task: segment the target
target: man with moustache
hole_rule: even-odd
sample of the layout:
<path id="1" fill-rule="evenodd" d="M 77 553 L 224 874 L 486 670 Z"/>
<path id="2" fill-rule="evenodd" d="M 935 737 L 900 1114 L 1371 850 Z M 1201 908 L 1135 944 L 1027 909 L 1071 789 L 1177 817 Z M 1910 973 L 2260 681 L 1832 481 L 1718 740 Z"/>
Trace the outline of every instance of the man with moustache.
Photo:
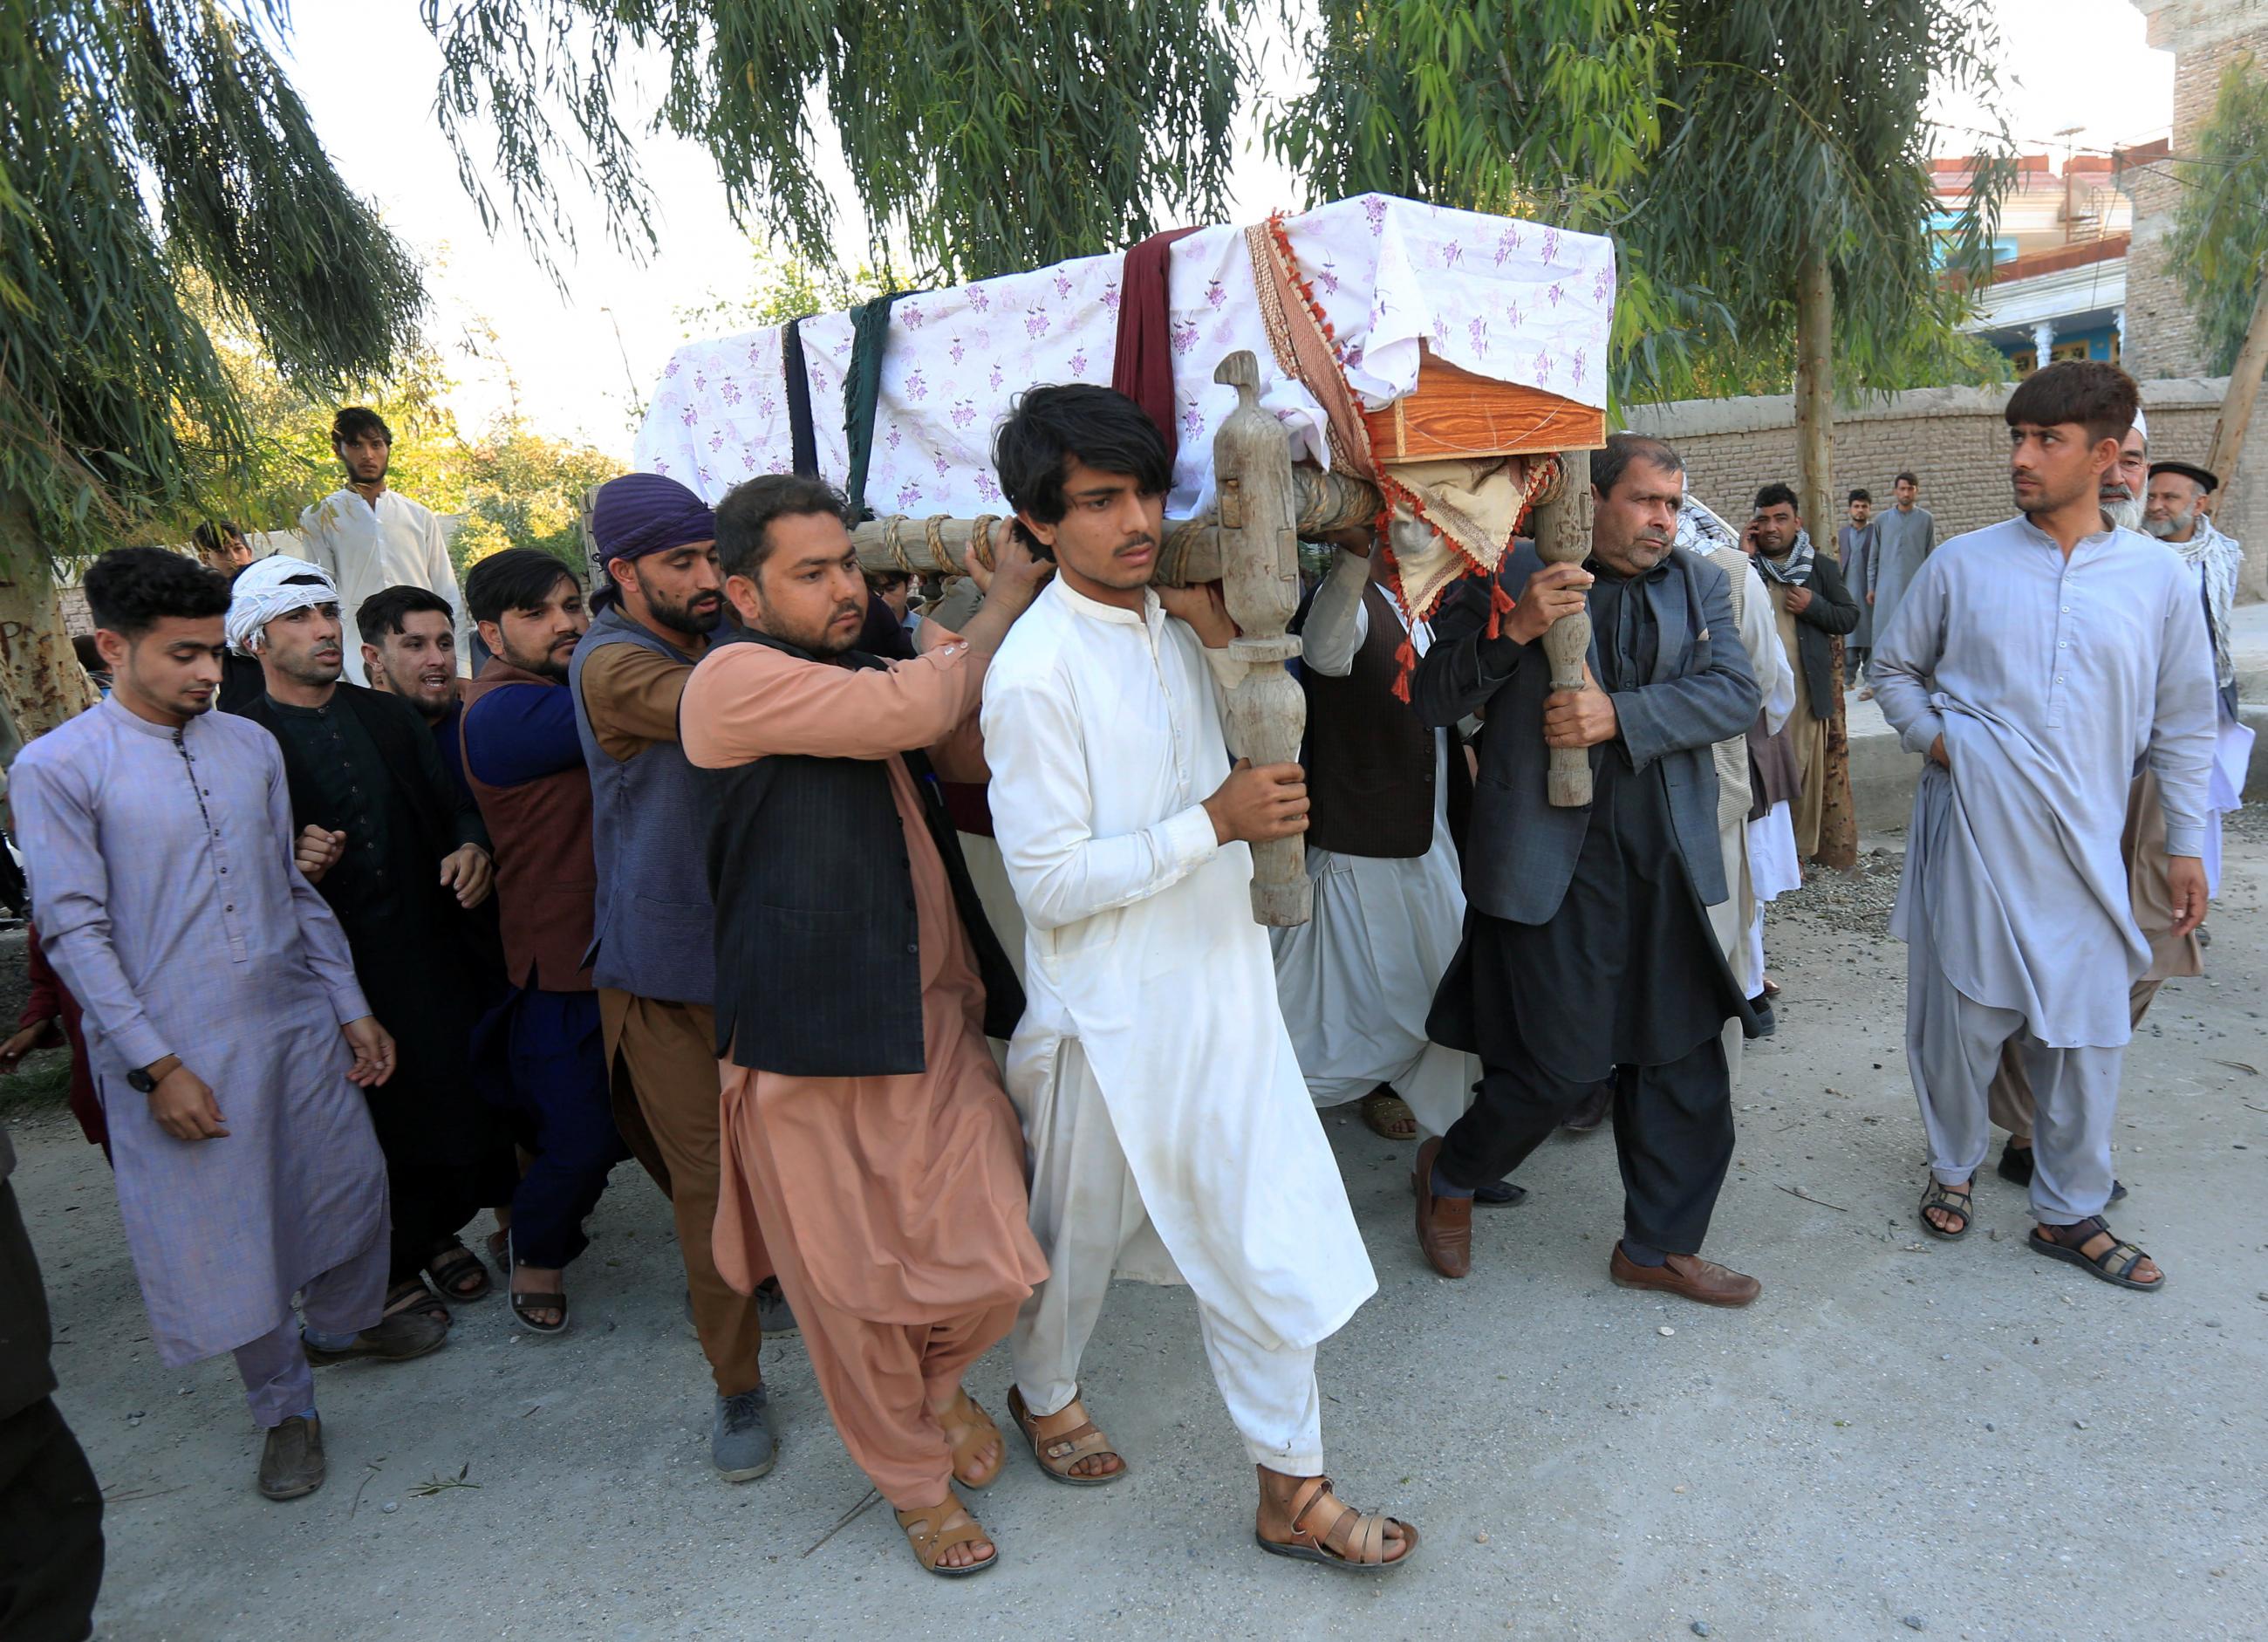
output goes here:
<path id="1" fill-rule="evenodd" d="M 579 580 L 556 558 L 534 549 L 509 549 L 478 562 L 467 578 L 469 608 L 491 656 L 468 689 L 462 731 L 467 771 L 494 844 L 500 919 L 512 997 L 483 1022 L 478 1044 L 504 1068 L 490 1086 L 508 1091 L 522 1146 L 534 1154 L 512 1197 L 510 1302 L 522 1325 L 540 1335 L 563 1333 L 571 1320 L 562 1271 L 588 1244 L 581 1226 L 604 1190 L 610 1168 L 630 1154 L 615 1122 L 600 1010 L 588 961 L 598 879 L 593 846 L 593 795 L 567 680 L 572 655 L 590 623 Z"/>
<path id="2" fill-rule="evenodd" d="M 1833 728 L 1842 711 L 1834 639 L 1855 629 L 1862 614 L 1833 561 L 1816 553 L 1799 514 L 1795 492 L 1783 482 L 1761 488 L 1748 533 L 1755 564 L 1768 587 L 1781 642 L 1794 666 L 1797 701 L 1786 724 L 1794 747 L 1800 785 L 1793 815 L 1800 858 L 1808 861 L 1818 854 L 1827 800 L 1838 786 L 1843 805 L 1849 805 L 1847 758 L 1835 755 Z"/>
<path id="3" fill-rule="evenodd" d="M 422 718 L 404 702 L 340 681 L 343 647 L 335 591 L 321 570 L 280 556 L 247 567 L 234 582 L 226 630 L 231 644 L 261 660 L 267 691 L 239 712 L 273 734 L 281 747 L 297 837 L 296 864 L 340 918 L 364 994 L 379 1018 L 394 1023 L 397 1073 L 371 1101 L 372 1123 L 387 1164 L 392 1236 L 387 1311 L 419 1310 L 446 1324 L 449 1301 L 475 1301 L 491 1292 L 489 1272 L 458 1235 L 482 1205 L 507 1200 L 516 1174 L 508 1141 L 472 1082 L 469 1054 L 482 985 L 469 953 L 464 913 L 485 901 L 492 887 L 488 834 L 472 801 L 455 792 Z"/>
<path id="4" fill-rule="evenodd" d="M 1989 1145 L 1987 1082 L 2014 1042 L 2036 1100 L 2029 1247 L 2128 1290 L 2161 1289 L 2165 1275 L 2137 1246 L 2117 1240 L 2101 1217 L 2114 1191 L 2110 1145 L 2124 1046 L 2132 1035 L 2132 986 L 2151 967 L 2152 947 L 2132 911 L 2132 870 L 2121 850 L 2138 764 L 2155 775 L 2164 832 L 2170 939 L 2186 938 L 2203 919 L 2210 895 L 2200 853 L 2213 741 L 2213 687 L 2201 600 L 2178 558 L 2103 517 L 2103 482 L 2139 445 L 2134 382 L 2102 361 L 2047 365 L 2017 387 L 2006 407 L 2017 519 L 1951 541 L 1932 556 L 1876 647 L 1878 701 L 1909 752 L 1926 754 L 1892 932 L 1910 944 L 1907 1054 L 1931 1148 L 1931 1175 L 1918 1209 L 1926 1230 L 1950 1240 L 1970 1229 L 1973 1177 Z"/>
<path id="5" fill-rule="evenodd" d="M 389 586 L 405 584 L 423 586 L 450 602 L 455 629 L 464 631 L 465 607 L 436 513 L 389 489 L 387 481 L 393 445 L 392 431 L 372 409 L 350 406 L 337 412 L 332 431 L 333 450 L 346 471 L 347 485 L 301 512 L 300 529 L 308 560 L 325 571 L 339 589 L 342 608 L 357 610 L 365 599 Z M 358 648 L 345 655 L 345 676 L 357 685 L 367 682 Z"/>
<path id="6" fill-rule="evenodd" d="M 457 658 L 453 613 L 446 600 L 422 587 L 405 584 L 381 590 L 363 601 L 355 613 L 363 662 L 370 688 L 404 699 L 425 721 L 453 781 L 468 804 L 475 801 L 464 772 L 460 726 L 463 703 Z"/>
<path id="7" fill-rule="evenodd" d="M 985 681 L 983 721 L 996 835 L 1027 924 L 1028 1006 L 1010 1048 L 1007 1075 L 1031 1147 L 1031 1222 L 1050 1270 L 1016 1321 L 1010 1410 L 1052 1481 L 1091 1487 L 1123 1479 L 1128 1467 L 1080 1398 L 1079 1367 L 1115 1275 L 1190 1285 L 1213 1379 L 1258 1475 L 1255 1535 L 1263 1550 L 1339 1570 L 1374 1573 L 1405 1565 L 1419 1542 L 1413 1526 L 1340 1501 L 1323 1471 L 1317 1350 L 1375 1290 L 1376 1282 L 1278 1005 L 1270 943 L 1250 912 L 1251 842 L 1304 833 L 1308 803 L 1300 766 L 1230 764 L 1219 689 L 1242 677 L 1226 610 L 1204 589 L 1152 591 L 1171 462 L 1160 431 L 1131 398 L 1096 386 L 1032 388 L 996 437 L 995 461 L 1020 540 L 1055 560 L 1057 574 L 1003 644 Z"/>
<path id="8" fill-rule="evenodd" d="M 1682 459 L 1660 440 L 1618 433 L 1593 456 L 1594 539 L 1587 563 L 1546 566 L 1523 544 L 1500 573 L 1516 605 L 1490 637 L 1491 590 L 1476 579 L 1456 590 L 1435 620 L 1435 643 L 1415 674 L 1413 703 L 1426 723 L 1446 725 L 1485 707 L 1488 723 L 1465 861 L 1469 912 L 1464 942 L 1438 993 L 1431 1025 L 1433 1040 L 1478 1053 L 1484 1070 L 1474 1104 L 1445 1137 L 1420 1147 L 1416 1166 L 1418 1238 L 1427 1260 L 1446 1278 L 1469 1275 L 1474 1189 L 1512 1172 L 1602 1079 L 1616 1081 L 1615 1135 L 1625 1194 L 1624 1228 L 1609 1262 L 1611 1281 L 1719 1306 L 1746 1306 L 1761 1292 L 1756 1280 L 1697 1256 L 1734 1146 L 1728 1070 L 1719 1035 L 1727 1020 L 1754 1023 L 1705 911 L 1730 895 L 1719 836 L 1714 744 L 1747 732 L 1764 701 L 1738 631 L 1725 571 L 1673 545 L 1683 482 Z M 1587 608 L 1594 630 L 1582 689 L 1555 691 L 1540 639 L 1555 622 Z M 1549 754 L 1554 747 L 1588 748 L 1594 796 L 1587 807 L 1547 803 Z"/>
<path id="9" fill-rule="evenodd" d="M 757 1356 L 763 1334 L 792 1332 L 794 1324 L 758 1238 L 750 1256 L 762 1279 L 754 1297 L 739 1294 L 718 1273 L 713 1249 L 721 1144 L 715 1019 L 714 916 L 702 849 L 707 803 L 679 739 L 679 703 L 724 614 L 713 512 L 688 489 L 661 475 L 634 473 L 607 482 L 593 497 L 589 519 L 601 579 L 597 613 L 576 649 L 568 680 L 593 795 L 593 841 L 598 871 L 591 962 L 621 1129 L 672 1201 L 695 1324 L 715 1379 L 711 1461 L 726 1481 L 749 1481 L 771 1469 L 774 1442 Z"/>
<path id="10" fill-rule="evenodd" d="M 443 1344 L 446 1329 L 416 1311 L 380 1318 L 388 1252 L 386 1170 L 363 1092 L 392 1078 L 395 1045 L 369 1009 L 336 917 L 292 866 L 293 838 L 284 762 L 273 736 L 232 717 L 213 714 L 230 593 L 222 579 L 182 556 L 152 547 L 106 552 L 87 571 L 83 587 L 115 687 L 109 697 L 25 747 L 11 767 L 10 800 L 40 931 L 54 967 L 78 1000 L 108 1126 L 121 1217 L 159 1358 L 169 1368 L 232 1351 L 255 1420 L 266 1431 L 257 1484 L 269 1499 L 298 1498 L 321 1486 L 326 1467 L 310 1366 L 354 1359 L 408 1359 Z"/>

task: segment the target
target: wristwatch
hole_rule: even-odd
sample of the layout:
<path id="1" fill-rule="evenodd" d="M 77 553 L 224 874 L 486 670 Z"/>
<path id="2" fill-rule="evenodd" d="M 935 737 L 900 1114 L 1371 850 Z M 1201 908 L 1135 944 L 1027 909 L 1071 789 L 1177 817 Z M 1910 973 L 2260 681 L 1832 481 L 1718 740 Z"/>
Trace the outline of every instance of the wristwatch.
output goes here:
<path id="1" fill-rule="evenodd" d="M 135 1091 L 146 1094 L 152 1093 L 158 1080 L 151 1077 L 148 1067 L 130 1068 L 126 1074 L 127 1082 Z M 149 1064 L 155 1066 L 166 1060 L 173 1060 L 179 1064 L 178 1057 L 169 1054 Z"/>

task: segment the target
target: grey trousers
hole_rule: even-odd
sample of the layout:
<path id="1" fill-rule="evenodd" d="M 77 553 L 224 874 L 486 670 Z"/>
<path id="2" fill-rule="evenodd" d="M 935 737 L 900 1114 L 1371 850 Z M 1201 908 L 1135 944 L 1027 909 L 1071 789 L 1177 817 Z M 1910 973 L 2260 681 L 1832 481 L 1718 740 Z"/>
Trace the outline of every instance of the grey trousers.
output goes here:
<path id="1" fill-rule="evenodd" d="M 233 1355 L 254 1418 L 261 1428 L 273 1428 L 290 1417 L 315 1411 L 312 1371 L 299 1336 L 299 1322 L 289 1314 L 276 1329 L 235 1349 Z M 306 1326 L 328 1334 L 357 1333 L 378 1325 L 380 1321 L 390 1258 L 388 1236 L 382 1231 L 362 1253 L 307 1281 L 300 1293 L 300 1307 Z"/>
<path id="2" fill-rule="evenodd" d="M 2006 1045 L 2014 1042 L 2036 1098 L 2035 1171 L 2030 1189 L 2033 1216 L 2043 1225 L 2070 1225 L 2102 1212 L 2113 1180 L 2110 1146 L 2124 1047 L 2055 1049 L 2038 1042 L 2019 1012 L 1982 1004 L 1962 994 L 1947 977 L 1926 935 L 1910 943 L 1906 1043 L 1910 1071 L 1930 1145 L 1932 1173 L 1941 1185 L 1955 1186 L 1971 1182 L 1987 1155 L 1992 1136 L 1987 1093 Z"/>

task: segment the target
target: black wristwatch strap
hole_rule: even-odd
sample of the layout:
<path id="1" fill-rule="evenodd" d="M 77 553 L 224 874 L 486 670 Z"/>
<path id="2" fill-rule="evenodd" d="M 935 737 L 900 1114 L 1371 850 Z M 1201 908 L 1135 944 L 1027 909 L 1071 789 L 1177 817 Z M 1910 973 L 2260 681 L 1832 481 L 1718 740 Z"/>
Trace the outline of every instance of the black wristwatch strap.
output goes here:
<path id="1" fill-rule="evenodd" d="M 137 1092 L 146 1094 L 152 1093 L 156 1086 L 156 1080 L 150 1076 L 146 1066 L 129 1069 L 126 1076 L 129 1086 Z"/>

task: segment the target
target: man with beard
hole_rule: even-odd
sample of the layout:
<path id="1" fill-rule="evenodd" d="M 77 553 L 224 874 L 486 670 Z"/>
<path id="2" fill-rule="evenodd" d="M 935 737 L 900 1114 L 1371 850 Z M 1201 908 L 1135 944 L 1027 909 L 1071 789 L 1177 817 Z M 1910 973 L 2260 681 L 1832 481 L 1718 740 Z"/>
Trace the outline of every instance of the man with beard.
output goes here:
<path id="1" fill-rule="evenodd" d="M 457 662 L 454 617 L 447 600 L 421 586 L 403 585 L 384 589 L 364 600 L 355 612 L 362 659 L 370 688 L 402 698 L 426 723 L 453 782 L 468 803 L 474 802 L 471 786 L 464 773 L 460 730 L 463 700 Z"/>
<path id="2" fill-rule="evenodd" d="M 932 775 L 982 777 L 974 720 L 987 659 L 1030 600 L 1040 567 L 1014 548 L 1002 551 L 985 604 L 959 639 L 892 666 L 858 648 L 868 597 L 837 494 L 814 478 L 767 475 L 735 487 L 716 510 L 714 546 L 740 627 L 696 666 L 681 703 L 685 750 L 709 788 L 708 887 L 714 899 L 716 1055 L 722 1059 L 723 1161 L 715 1249 L 724 1278 L 745 1294 L 774 1261 L 795 1307 L 814 1378 L 849 1454 L 892 1506 L 923 1569 L 946 1578 L 971 1575 L 996 1564 L 998 1551 L 954 1491 L 996 1481 L 1006 1458 L 1000 1432 L 962 1388 L 962 1375 L 1002 1335 L 1045 1268 L 1027 1227 L 1023 1146 L 984 1035 L 1006 1035 L 1023 1005 L 1014 976 L 984 921 Z"/>
<path id="3" fill-rule="evenodd" d="M 1875 538 L 1871 493 L 1864 489 L 1852 489 L 1847 498 L 1848 521 L 1837 531 L 1837 565 L 1846 589 L 1860 600 L 1860 620 L 1845 642 L 1845 681 L 1846 688 L 1855 684 L 1871 650 L 1873 626 L 1871 608 L 1863 603 L 1863 593 L 1867 585 Z"/>
<path id="4" fill-rule="evenodd" d="M 504 1067 L 491 1086 L 508 1093 L 522 1146 L 534 1155 L 512 1198 L 510 1301 L 520 1322 L 536 1334 L 558 1335 L 571 1321 L 561 1272 L 588 1244 L 581 1226 L 604 1190 L 611 1167 L 630 1155 L 615 1123 L 599 1008 L 588 961 L 597 880 L 593 840 L 593 795 L 567 680 L 571 659 L 589 623 L 580 584 L 559 560 L 536 549 L 509 549 L 478 562 L 467 578 L 469 607 L 491 657 L 468 689 L 462 729 L 467 771 L 494 843 L 500 917 L 512 997 L 483 1022 L 478 1042 L 484 1057 Z"/>
<path id="5" fill-rule="evenodd" d="M 342 608 L 357 610 L 365 599 L 385 588 L 403 584 L 422 586 L 448 600 L 457 630 L 464 630 L 465 607 L 436 514 L 387 487 L 387 480 L 393 441 L 390 429 L 374 411 L 351 406 L 337 412 L 332 431 L 333 450 L 345 469 L 347 485 L 303 511 L 299 523 L 308 560 L 327 572 L 339 589 Z M 358 648 L 345 654 L 345 675 L 357 685 L 367 682 Z"/>
<path id="6" fill-rule="evenodd" d="M 593 795 L 593 845 L 599 875 L 590 954 L 620 1129 L 673 1204 L 694 1321 L 715 1380 L 711 1460 L 726 1481 L 751 1480 L 771 1469 L 774 1444 L 758 1358 L 762 1336 L 794 1329 L 758 1238 L 750 1246 L 750 1264 L 763 1279 L 753 1299 L 736 1292 L 718 1273 L 713 1249 L 721 1143 L 715 1016 L 714 914 L 700 840 L 707 824 L 702 783 L 680 745 L 679 705 L 696 664 L 708 651 L 724 612 L 712 512 L 696 495 L 665 475 L 638 473 L 608 481 L 592 498 L 590 521 L 602 579 L 596 615 L 576 649 L 568 680 Z"/>
<path id="7" fill-rule="evenodd" d="M 221 579 L 179 554 L 138 547 L 103 554 L 83 582 L 104 657 L 115 671 L 113 695 L 26 747 L 12 764 L 10 799 L 46 951 L 78 1000 L 109 1129 L 121 1217 L 159 1358 L 170 1368 L 232 1351 L 254 1418 L 266 1430 L 258 1485 L 269 1498 L 296 1498 L 321 1485 L 325 1467 L 310 1366 L 356 1359 L 407 1359 L 440 1346 L 446 1329 L 414 1311 L 381 1319 L 388 1246 L 385 1166 L 363 1091 L 392 1077 L 395 1046 L 369 1009 L 336 917 L 292 866 L 293 838 L 283 761 L 273 736 L 235 718 L 212 714 L 230 595 Z M 294 1327 L 295 1294 L 306 1324 Z"/>
<path id="8" fill-rule="evenodd" d="M 1830 757 L 1834 725 L 1843 712 L 1835 639 L 1856 628 L 1861 613 L 1832 560 L 1816 553 L 1800 517 L 1794 491 L 1781 482 L 1760 490 L 1749 533 L 1756 564 L 1770 592 L 1781 641 L 1795 668 L 1797 702 L 1787 721 L 1797 759 L 1800 792 L 1793 814 L 1800 859 L 1809 860 L 1819 851 L 1823 815 L 1830 792 L 1839 787 L 1848 807 L 1848 760 Z"/>
<path id="9" fill-rule="evenodd" d="M 1855 588 L 1868 610 L 1871 636 L 1876 647 L 1893 620 L 1899 601 L 1934 546 L 1933 518 L 1918 504 L 1918 479 L 1912 471 L 1899 473 L 1893 486 L 1894 507 L 1874 518 L 1874 541 L 1864 588 Z M 1870 668 L 1867 686 L 1859 692 L 1860 700 L 1873 700 L 1874 689 Z"/>
<path id="10" fill-rule="evenodd" d="M 1489 721 L 1465 861 L 1469 913 L 1464 941 L 1437 996 L 1431 1024 L 1433 1040 L 1474 1050 L 1484 1067 L 1474 1104 L 1445 1137 L 1420 1147 L 1416 1169 L 1418 1241 L 1430 1263 L 1446 1278 L 1469 1272 L 1473 1190 L 1515 1168 L 1602 1079 L 1616 1080 L 1615 1136 L 1625 1193 L 1624 1229 L 1609 1258 L 1610 1280 L 1717 1306 L 1746 1306 L 1761 1292 L 1757 1281 L 1698 1256 L 1734 1145 L 1728 1071 L 1720 1035 L 1727 1020 L 1752 1019 L 1705 911 L 1731 895 L 1719 844 L 1714 744 L 1746 732 L 1764 701 L 1737 630 L 1725 571 L 1673 544 L 1684 476 L 1677 453 L 1655 439 L 1619 433 L 1592 458 L 1594 526 L 1587 563 L 1543 565 L 1530 545 L 1516 549 L 1500 575 L 1516 604 L 1491 637 L 1492 591 L 1478 579 L 1459 587 L 1435 619 L 1435 644 L 1415 674 L 1414 704 L 1425 722 L 1446 725 L 1484 706 Z M 1587 608 L 1594 630 L 1582 689 L 1557 691 L 1539 640 L 1555 622 Z M 1594 793 L 1587 807 L 1558 807 L 1546 802 L 1551 748 L 1588 748 Z"/>
<path id="11" fill-rule="evenodd" d="M 458 1234 L 482 1205 L 508 1199 L 516 1173 L 506 1138 L 472 1083 L 469 1056 L 482 987 L 469 954 L 465 912 L 487 900 L 492 883 L 488 836 L 475 806 L 453 788 L 424 723 L 407 703 L 340 681 L 343 645 L 335 588 L 318 568 L 278 556 L 244 570 L 233 585 L 226 631 L 231 643 L 261 661 L 267 692 L 240 712 L 271 733 L 282 748 L 301 873 L 319 888 L 345 931 L 358 979 L 375 1012 L 395 1024 L 397 1073 L 371 1101 L 373 1125 L 387 1161 L 393 1231 L 387 1311 L 423 1310 L 446 1325 L 449 1301 L 474 1301 L 491 1292 L 490 1275 Z"/>
<path id="12" fill-rule="evenodd" d="M 2205 499 L 2219 487 L 2219 477 L 2203 467 L 2169 460 L 2151 464 L 2142 529 L 2171 547 L 2199 578 L 2207 612 L 2216 672 L 2216 687 L 2222 698 L 2223 723 L 2234 722 L 2237 711 L 2230 622 L 2244 556 L 2240 543 L 2220 533 L 2205 510 Z M 2241 781 L 2243 764 L 2235 765 Z"/>
<path id="13" fill-rule="evenodd" d="M 1930 558 L 1875 652 L 1880 702 L 1908 751 L 1926 754 L 1892 932 L 1910 944 L 1906 1050 L 1932 1152 L 1919 1214 L 1926 1230 L 1947 1239 L 1964 1235 L 1972 1221 L 1972 1181 L 1989 1144 L 1987 1083 L 2013 1041 L 2038 1108 L 2030 1184 L 2034 1249 L 2128 1289 L 2161 1289 L 2165 1275 L 2139 1248 L 2115 1238 L 2101 1216 L 2114 1190 L 2110 1141 L 2124 1046 L 2132 1035 L 2132 987 L 2152 964 L 2151 945 L 2133 914 L 2132 872 L 2120 848 L 2139 763 L 2155 774 L 2164 834 L 2170 939 L 2186 938 L 2203 919 L 2209 898 L 2201 854 L 2213 721 L 2212 669 L 2201 600 L 2178 558 L 2102 516 L 2102 479 L 2121 462 L 2139 409 L 2132 379 L 2107 363 L 2072 360 L 2046 366 L 2017 387 L 2006 407 L 2017 519 L 1955 539 Z"/>
<path id="14" fill-rule="evenodd" d="M 1028 1009 L 1009 1050 L 1008 1079 L 1031 1146 L 1032 1222 L 1050 1272 L 1016 1319 L 1010 1410 L 1051 1480 L 1086 1487 L 1117 1482 L 1127 1468 L 1080 1398 L 1079 1367 L 1115 1274 L 1190 1285 L 1213 1379 L 1258 1476 L 1256 1535 L 1263 1550 L 1342 1570 L 1374 1572 L 1404 1565 L 1419 1543 L 1414 1527 L 1341 1502 L 1324 1475 L 1316 1351 L 1376 1289 L 1375 1279 L 1279 1009 L 1269 940 L 1250 913 L 1251 841 L 1300 836 L 1309 807 L 1299 765 L 1230 765 L 1219 688 L 1241 677 L 1225 609 L 1202 589 L 1153 592 L 1170 463 L 1160 431 L 1135 401 L 1110 389 L 1079 385 L 1030 389 L 997 436 L 995 462 L 1021 540 L 1056 561 L 1057 574 L 1002 646 L 985 683 L 983 720 L 997 838 L 1027 925 Z"/>

